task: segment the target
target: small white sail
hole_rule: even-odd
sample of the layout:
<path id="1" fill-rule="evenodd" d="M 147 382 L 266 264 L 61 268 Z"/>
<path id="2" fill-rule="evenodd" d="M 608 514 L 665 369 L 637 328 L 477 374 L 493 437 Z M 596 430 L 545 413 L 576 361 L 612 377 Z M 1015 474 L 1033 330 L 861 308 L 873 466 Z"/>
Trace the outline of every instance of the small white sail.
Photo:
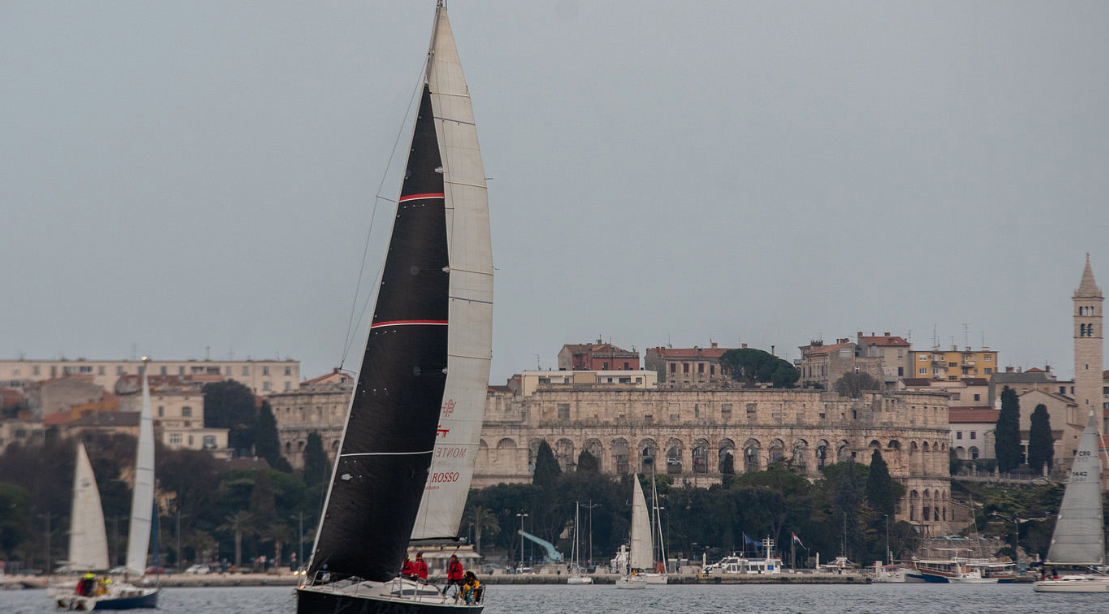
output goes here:
<path id="1" fill-rule="evenodd" d="M 78 571 L 106 570 L 109 566 L 107 538 L 100 496 L 93 471 L 84 444 L 78 443 L 77 452 L 71 513 L 71 528 L 69 538 L 69 566 L 71 570 Z"/>
<path id="2" fill-rule="evenodd" d="M 439 431 L 424 494 L 411 537 L 415 539 L 454 537 L 457 533 L 469 490 L 479 444 L 490 370 L 492 324 L 493 276 L 487 191 L 472 106 L 447 15 L 445 10 L 438 15 L 428 62 L 427 75 L 444 178 L 444 197 L 450 268 L 447 376 L 441 408 Z"/>
<path id="3" fill-rule="evenodd" d="M 1077 450 L 1063 498 L 1046 562 L 1059 565 L 1102 565 L 1105 560 L 1101 480 L 1102 464 L 1099 452 L 1099 438 L 1096 417 L 1091 414 Z"/>
<path id="4" fill-rule="evenodd" d="M 142 386 L 142 405 L 140 418 L 135 471 L 135 480 L 132 499 L 126 568 L 128 573 L 141 575 L 145 572 L 152 522 L 155 480 L 154 475 L 154 438 L 150 396 L 147 378 L 144 367 Z"/>
<path id="5" fill-rule="evenodd" d="M 631 544 L 630 565 L 632 569 L 653 570 L 654 562 L 650 517 L 644 494 L 637 476 L 633 476 L 634 485 L 631 536 Z"/>

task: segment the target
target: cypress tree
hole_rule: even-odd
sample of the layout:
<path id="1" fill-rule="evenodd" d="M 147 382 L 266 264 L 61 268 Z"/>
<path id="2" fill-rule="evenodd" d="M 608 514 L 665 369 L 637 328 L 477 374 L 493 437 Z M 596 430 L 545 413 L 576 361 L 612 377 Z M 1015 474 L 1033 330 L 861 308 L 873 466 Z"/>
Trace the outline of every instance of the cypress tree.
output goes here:
<path id="1" fill-rule="evenodd" d="M 873 450 L 866 487 L 866 496 L 871 508 L 880 513 L 893 516 L 894 512 L 894 502 L 892 485 L 887 463 L 886 464 L 879 449 Z"/>
<path id="2" fill-rule="evenodd" d="M 576 470 L 579 472 L 596 473 L 600 471 L 599 461 L 588 451 L 583 449 L 579 456 Z"/>
<path id="3" fill-rule="evenodd" d="M 268 401 L 264 401 L 259 411 L 256 426 L 255 448 L 257 456 L 265 458 L 272 468 L 291 474 L 292 468 L 288 461 L 281 455 L 279 438 L 275 419 Z"/>
<path id="4" fill-rule="evenodd" d="M 548 443 L 545 440 L 541 442 L 537 451 L 535 467 L 533 478 L 533 484 L 542 488 L 553 487 L 558 477 L 561 473 L 561 469 Z"/>
<path id="5" fill-rule="evenodd" d="M 1021 445 L 1019 426 L 1020 418 L 1019 398 L 1014 390 L 1006 386 L 1003 390 L 1001 396 L 1001 408 L 995 430 L 995 452 L 999 471 L 1004 472 L 1012 471 L 1020 465 Z"/>
<path id="6" fill-rule="evenodd" d="M 1031 416 L 1030 435 L 1028 451 L 1028 465 L 1039 474 L 1046 464 L 1049 472 L 1053 465 L 1054 450 L 1051 432 L 1050 418 L 1046 405 L 1038 404 Z"/>
<path id="7" fill-rule="evenodd" d="M 310 488 L 326 482 L 329 476 L 329 463 L 323 447 L 322 440 L 318 432 L 314 431 L 308 434 L 304 455 L 304 469 L 303 478 L 305 485 Z"/>
<path id="8" fill-rule="evenodd" d="M 254 483 L 251 496 L 251 523 L 256 527 L 262 527 L 276 520 L 276 501 L 271 479 L 267 470 L 258 469 L 254 473 Z"/>

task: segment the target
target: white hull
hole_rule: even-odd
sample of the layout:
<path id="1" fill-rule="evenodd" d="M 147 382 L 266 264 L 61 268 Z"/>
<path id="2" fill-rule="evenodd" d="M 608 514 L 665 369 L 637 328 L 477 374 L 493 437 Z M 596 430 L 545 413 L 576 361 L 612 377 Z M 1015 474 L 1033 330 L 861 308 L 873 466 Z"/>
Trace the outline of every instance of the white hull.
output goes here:
<path id="1" fill-rule="evenodd" d="M 616 583 L 616 588 L 621 589 L 645 589 L 648 585 L 645 577 L 638 575 L 633 576 L 622 576 Z"/>
<path id="2" fill-rule="evenodd" d="M 112 585 L 108 593 L 100 596 L 80 596 L 73 594 L 71 589 L 69 594 L 48 593 L 55 602 L 58 608 L 74 611 L 81 611 L 156 608 L 160 589 L 156 587 L 139 587 L 126 583 L 117 583 Z"/>
<path id="3" fill-rule="evenodd" d="M 658 573 L 652 573 L 648 572 L 640 575 L 644 577 L 647 584 L 661 584 L 665 585 L 668 581 L 668 577 L 666 574 Z"/>
<path id="4" fill-rule="evenodd" d="M 442 595 L 437 588 L 431 585 L 398 578 L 392 581 L 381 583 L 368 581 L 360 583 L 345 581 L 322 585 L 297 588 L 298 614 L 313 614 L 326 611 L 333 612 L 352 607 L 357 611 L 376 612 L 432 612 L 463 611 L 475 614 L 481 612 L 484 606 L 480 603 L 468 604 L 452 590 Z"/>
<path id="5" fill-rule="evenodd" d="M 580 575 L 572 575 L 568 578 L 567 583 L 569 585 L 588 585 L 593 584 L 593 580 L 591 577 Z"/>
<path id="6" fill-rule="evenodd" d="M 1109 576 L 1079 575 L 1065 576 L 1056 580 L 1045 580 L 1033 582 L 1033 591 L 1038 592 L 1094 593 L 1109 593 Z"/>

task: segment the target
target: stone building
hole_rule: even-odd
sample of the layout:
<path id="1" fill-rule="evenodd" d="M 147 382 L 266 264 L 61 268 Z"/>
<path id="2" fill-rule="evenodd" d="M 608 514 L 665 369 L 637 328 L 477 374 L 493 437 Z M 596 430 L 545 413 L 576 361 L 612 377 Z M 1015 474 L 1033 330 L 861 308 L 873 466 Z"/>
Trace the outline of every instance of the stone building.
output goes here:
<path id="1" fill-rule="evenodd" d="M 657 372 L 660 387 L 675 388 L 692 388 L 715 387 L 730 380 L 730 376 L 724 373 L 720 359 L 729 348 L 719 348 L 717 342 L 711 342 L 710 348 L 677 348 L 663 347 L 649 348 L 645 353 L 645 369 Z"/>
<path id="2" fill-rule="evenodd" d="M 879 381 L 885 381 L 883 362 L 884 358 L 878 353 L 872 356 L 861 356 L 858 346 L 847 338 L 842 338 L 830 345 L 824 345 L 822 341 L 813 341 L 807 346 L 799 347 L 802 357 L 800 361 L 800 384 L 817 384 L 825 390 L 831 390 L 837 380 L 848 373 L 867 373 Z"/>
<path id="3" fill-rule="evenodd" d="M 896 381 L 899 377 L 913 377 L 911 357 L 911 343 L 899 336 L 886 332 L 882 335 L 877 335 L 873 332 L 869 335 L 865 335 L 860 330 L 857 334 L 857 354 L 863 358 L 877 358 L 880 363 L 884 380 L 888 382 Z"/>
<path id="4" fill-rule="evenodd" d="M 976 351 L 969 347 L 961 350 L 956 346 L 951 346 L 949 350 L 944 350 L 937 346 L 925 351 L 909 351 L 915 372 L 909 377 L 926 378 L 949 381 L 956 381 L 968 378 L 977 378 L 988 379 L 998 371 L 997 352 L 984 347 Z"/>
<path id="5" fill-rule="evenodd" d="M 949 456 L 948 396 L 925 392 L 896 392 L 866 395 L 856 401 L 818 390 L 728 389 L 700 390 L 606 390 L 538 389 L 527 397 L 502 388 L 489 391 L 473 486 L 479 489 L 496 483 L 529 482 L 540 442 L 548 442 L 564 471 L 574 471 L 579 453 L 586 449 L 599 460 L 602 471 L 615 475 L 641 471 L 647 458 L 680 482 L 704 487 L 719 482 L 728 456 L 736 474 L 762 470 L 775 463 L 788 463 L 799 472 L 815 479 L 823 465 L 848 460 L 869 464 L 872 449 L 880 449 L 893 477 L 906 486 L 906 496 L 898 504 L 896 518 L 917 524 L 925 534 L 946 535 L 952 515 L 948 474 Z"/>
<path id="6" fill-rule="evenodd" d="M 151 402 L 151 409 L 156 439 L 171 449 L 206 450 L 218 458 L 226 458 L 230 452 L 228 448 L 228 428 L 205 428 L 204 423 L 204 411 L 203 378 L 195 379 L 189 376 L 164 375 L 149 375 L 148 380 Z M 142 408 L 141 375 L 125 375 L 118 380 L 115 387 L 119 397 L 119 413 L 138 415 Z"/>
<path id="7" fill-rule="evenodd" d="M 1101 410 L 1103 405 L 1104 374 L 1103 369 L 1103 305 L 1104 298 L 1101 289 L 1096 285 L 1088 254 L 1079 287 L 1073 294 L 1074 314 L 1074 341 L 1075 375 L 1073 397 L 1077 404 L 1079 413 L 1088 418 L 1089 412 Z"/>
<path id="8" fill-rule="evenodd" d="M 567 371 L 574 370 L 615 370 L 634 371 L 640 369 L 640 356 L 635 350 L 628 351 L 598 339 L 597 343 L 587 344 L 565 344 L 558 354 L 558 369 Z"/>
<path id="9" fill-rule="evenodd" d="M 105 389 L 93 381 L 92 377 L 77 375 L 67 375 L 61 377 L 34 382 L 23 389 L 26 396 L 27 406 L 33 417 L 40 420 L 46 415 L 61 411 L 68 411 L 74 405 L 100 401 L 103 397 Z"/>
<path id="10" fill-rule="evenodd" d="M 283 455 L 296 470 L 304 467 L 304 451 L 309 433 L 316 432 L 321 436 L 324 449 L 332 461 L 340 443 L 354 385 L 353 376 L 335 369 L 332 373 L 303 382 L 297 391 L 271 394 L 268 398 L 274 414 Z"/>

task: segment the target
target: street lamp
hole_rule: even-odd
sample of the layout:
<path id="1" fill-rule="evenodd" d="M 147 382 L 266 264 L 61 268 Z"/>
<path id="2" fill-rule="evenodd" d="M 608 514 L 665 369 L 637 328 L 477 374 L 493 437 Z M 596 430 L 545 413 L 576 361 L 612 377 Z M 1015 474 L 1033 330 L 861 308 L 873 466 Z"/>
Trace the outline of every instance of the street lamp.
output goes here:
<path id="1" fill-rule="evenodd" d="M 524 534 L 523 536 L 524 528 L 524 519 L 529 515 L 526 513 L 521 513 L 516 513 L 516 516 L 520 518 L 521 524 L 521 537 L 520 560 L 520 567 L 522 568 L 524 565 Z"/>

